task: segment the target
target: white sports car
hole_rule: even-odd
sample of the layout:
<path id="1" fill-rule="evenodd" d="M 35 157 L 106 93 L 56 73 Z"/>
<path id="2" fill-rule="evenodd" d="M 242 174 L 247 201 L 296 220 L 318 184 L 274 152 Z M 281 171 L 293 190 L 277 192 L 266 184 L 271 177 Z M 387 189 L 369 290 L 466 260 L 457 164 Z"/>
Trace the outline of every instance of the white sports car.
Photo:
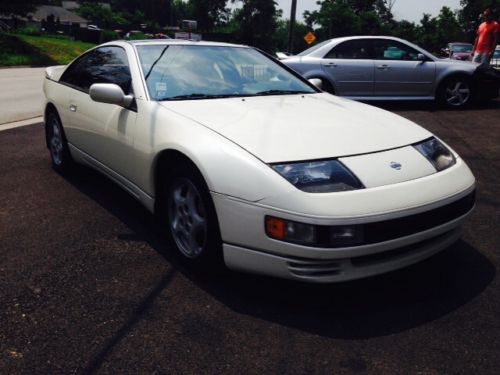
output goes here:
<path id="1" fill-rule="evenodd" d="M 380 109 L 324 93 L 288 68 L 254 48 L 227 44 L 170 40 L 108 42 L 88 51 L 67 66 L 47 68 L 44 86 L 46 136 L 53 166 L 58 172 L 67 172 L 76 162 L 88 165 L 105 174 L 141 202 L 156 215 L 172 245 L 186 261 L 197 267 L 226 266 L 231 269 L 312 282 L 333 282 L 361 278 L 404 267 L 431 256 L 457 240 L 461 223 L 474 207 L 475 179 L 463 160 L 445 144 L 426 130 L 403 118 Z"/>

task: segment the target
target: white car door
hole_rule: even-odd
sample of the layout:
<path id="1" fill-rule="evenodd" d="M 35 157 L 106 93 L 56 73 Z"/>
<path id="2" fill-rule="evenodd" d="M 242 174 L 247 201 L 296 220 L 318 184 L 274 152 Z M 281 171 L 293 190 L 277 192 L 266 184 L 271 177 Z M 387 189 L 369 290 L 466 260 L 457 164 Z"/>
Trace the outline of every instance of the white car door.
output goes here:
<path id="1" fill-rule="evenodd" d="M 132 93 L 132 83 L 127 56 L 123 47 L 107 46 L 92 50 L 70 66 L 62 76 L 60 82 L 71 87 L 67 103 L 69 114 L 67 123 L 63 123 L 69 143 L 90 156 L 89 162 L 98 162 L 125 177 L 129 177 L 130 164 L 133 163 L 134 157 L 133 141 L 136 128 L 137 111 L 133 104 L 129 109 L 113 104 L 99 103 L 92 100 L 88 93 L 89 87 L 94 83 L 114 83 L 120 85 L 126 94 Z"/>

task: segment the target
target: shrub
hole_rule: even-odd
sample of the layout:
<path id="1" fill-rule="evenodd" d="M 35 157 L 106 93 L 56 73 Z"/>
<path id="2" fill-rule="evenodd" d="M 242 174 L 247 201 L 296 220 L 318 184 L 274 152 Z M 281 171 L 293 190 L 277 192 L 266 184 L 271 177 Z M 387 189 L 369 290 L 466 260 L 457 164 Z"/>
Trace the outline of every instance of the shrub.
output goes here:
<path id="1" fill-rule="evenodd" d="M 15 33 L 25 35 L 35 36 L 39 36 L 41 35 L 41 31 L 38 29 L 34 27 L 23 27 L 16 29 Z"/>
<path id="2" fill-rule="evenodd" d="M 108 30 L 102 30 L 101 32 L 100 39 L 100 43 L 102 43 L 106 42 L 120 39 L 120 37 L 118 33 L 114 31 Z"/>

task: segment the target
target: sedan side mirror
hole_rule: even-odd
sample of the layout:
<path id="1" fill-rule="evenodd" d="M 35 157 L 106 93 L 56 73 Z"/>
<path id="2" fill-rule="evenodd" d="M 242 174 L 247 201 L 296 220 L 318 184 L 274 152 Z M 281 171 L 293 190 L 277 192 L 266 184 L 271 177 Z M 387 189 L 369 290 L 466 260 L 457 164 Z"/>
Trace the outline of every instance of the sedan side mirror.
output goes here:
<path id="1" fill-rule="evenodd" d="M 115 84 L 107 83 L 97 83 L 91 85 L 89 92 L 91 99 L 97 102 L 99 102 L 118 105 L 127 108 L 132 104 L 134 98 L 133 95 L 125 95 L 121 87 Z"/>
<path id="2" fill-rule="evenodd" d="M 420 52 L 417 56 L 417 60 L 423 63 L 423 62 L 427 61 L 427 59 L 425 55 L 421 53 Z"/>

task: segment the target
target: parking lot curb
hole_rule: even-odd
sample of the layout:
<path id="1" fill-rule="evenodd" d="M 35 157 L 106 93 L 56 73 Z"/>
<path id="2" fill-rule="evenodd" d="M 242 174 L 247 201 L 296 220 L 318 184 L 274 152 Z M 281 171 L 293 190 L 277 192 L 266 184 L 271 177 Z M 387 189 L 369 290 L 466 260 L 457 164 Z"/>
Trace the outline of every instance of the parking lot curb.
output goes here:
<path id="1" fill-rule="evenodd" d="M 42 122 L 43 122 L 43 116 L 39 116 L 33 118 L 2 124 L 0 124 L 0 132 L 6 130 L 15 128 L 25 126 L 36 124 Z"/>

